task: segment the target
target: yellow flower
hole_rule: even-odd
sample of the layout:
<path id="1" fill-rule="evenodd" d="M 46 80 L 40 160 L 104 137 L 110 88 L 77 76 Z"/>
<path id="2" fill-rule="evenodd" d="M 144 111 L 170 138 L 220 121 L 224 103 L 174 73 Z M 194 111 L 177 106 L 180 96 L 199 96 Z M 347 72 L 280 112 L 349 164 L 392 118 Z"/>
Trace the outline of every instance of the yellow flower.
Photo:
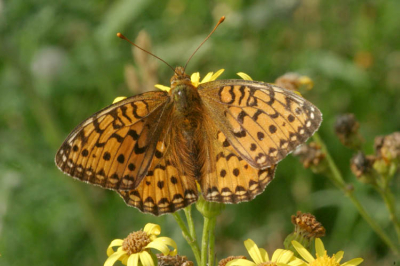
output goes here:
<path id="1" fill-rule="evenodd" d="M 239 259 L 233 260 L 227 263 L 226 266 L 232 266 L 236 265 L 241 266 L 299 266 L 305 265 L 304 262 L 294 257 L 294 253 L 288 250 L 278 249 L 274 252 L 271 259 L 270 259 L 268 254 L 266 250 L 262 248 L 258 248 L 258 246 L 251 239 L 247 239 L 249 240 L 244 241 L 245 246 L 249 254 L 254 262 L 244 259 Z"/>
<path id="2" fill-rule="evenodd" d="M 193 85 L 193 86 L 197 88 L 199 84 L 200 84 L 216 80 L 224 71 L 224 69 L 221 69 L 216 72 L 217 73 L 211 72 L 209 72 L 200 82 L 200 76 L 199 72 L 196 72 L 191 75 L 191 81 Z M 156 84 L 155 87 L 161 90 L 169 92 L 171 89 L 170 87 L 158 84 Z"/>
<path id="3" fill-rule="evenodd" d="M 177 245 L 171 238 L 165 237 L 156 237 L 161 233 L 161 229 L 159 225 L 148 223 L 143 230 L 131 233 L 128 237 L 123 240 L 121 239 L 116 239 L 111 242 L 107 250 L 108 258 L 104 264 L 104 266 L 112 266 L 119 259 L 124 265 L 133 266 L 143 265 L 150 266 L 155 266 L 157 263 L 155 257 L 149 249 L 157 249 L 165 255 L 177 255 Z M 172 251 L 167 247 L 170 246 L 174 248 Z M 118 247 L 118 250 L 114 251 L 113 247 Z"/>
<path id="4" fill-rule="evenodd" d="M 322 241 L 318 238 L 316 238 L 315 243 L 316 255 L 315 259 L 301 244 L 296 241 L 292 241 L 293 246 L 296 250 L 302 257 L 307 263 L 304 265 L 313 266 L 357 266 L 363 262 L 363 258 L 356 258 L 342 264 L 339 263 L 343 257 L 344 252 L 342 251 L 337 252 L 334 256 L 330 257 L 327 255 L 327 251 L 325 249 Z"/>

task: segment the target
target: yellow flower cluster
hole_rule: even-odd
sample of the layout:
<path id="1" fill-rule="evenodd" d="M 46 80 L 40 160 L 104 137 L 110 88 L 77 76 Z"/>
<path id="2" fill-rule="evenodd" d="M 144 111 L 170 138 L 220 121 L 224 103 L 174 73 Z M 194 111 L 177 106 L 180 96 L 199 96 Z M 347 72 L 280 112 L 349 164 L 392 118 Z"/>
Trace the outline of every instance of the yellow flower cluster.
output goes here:
<path id="1" fill-rule="evenodd" d="M 344 252 L 340 251 L 331 257 L 328 256 L 323 244 L 319 238 L 316 238 L 315 242 L 316 252 L 316 259 L 301 244 L 296 241 L 292 241 L 293 246 L 302 259 L 297 258 L 292 251 L 280 249 L 277 249 L 273 254 L 271 260 L 266 250 L 258 247 L 251 239 L 246 240 L 244 243 L 249 254 L 253 261 L 242 259 L 238 259 L 230 261 L 225 266 L 263 266 L 267 265 L 282 266 L 357 266 L 363 262 L 363 258 L 356 258 L 342 264 L 339 263 L 342 260 Z"/>

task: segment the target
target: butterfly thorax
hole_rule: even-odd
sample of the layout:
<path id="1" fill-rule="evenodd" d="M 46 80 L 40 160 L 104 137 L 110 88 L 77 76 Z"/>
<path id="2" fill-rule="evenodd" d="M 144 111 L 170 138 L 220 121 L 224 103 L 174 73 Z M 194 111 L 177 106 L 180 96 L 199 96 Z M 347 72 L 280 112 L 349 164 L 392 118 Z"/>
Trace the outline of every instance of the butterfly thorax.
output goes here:
<path id="1" fill-rule="evenodd" d="M 201 99 L 196 87 L 192 83 L 189 76 L 185 73 L 183 67 L 177 67 L 175 70 L 175 75 L 171 79 L 171 89 L 170 94 L 172 98 L 175 108 L 177 115 L 181 115 L 183 119 L 188 119 L 190 116 L 197 115 L 198 112 L 201 112 Z"/>

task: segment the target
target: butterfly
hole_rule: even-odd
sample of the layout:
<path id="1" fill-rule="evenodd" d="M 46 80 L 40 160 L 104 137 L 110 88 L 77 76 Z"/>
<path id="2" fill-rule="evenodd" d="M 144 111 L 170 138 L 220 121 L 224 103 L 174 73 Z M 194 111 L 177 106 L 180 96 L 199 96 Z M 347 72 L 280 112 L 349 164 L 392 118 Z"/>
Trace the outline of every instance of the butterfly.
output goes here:
<path id="1" fill-rule="evenodd" d="M 143 212 L 158 215 L 174 212 L 197 201 L 200 192 L 207 201 L 225 203 L 238 203 L 251 200 L 264 191 L 269 182 L 273 179 L 277 163 L 310 137 L 320 127 L 322 115 L 318 108 L 294 92 L 271 84 L 256 81 L 235 79 L 221 80 L 209 77 L 209 82 L 201 83 L 193 81 L 185 72 L 184 68 L 176 67 L 171 82 L 170 91 L 158 91 L 148 92 L 119 101 L 94 114 L 79 125 L 70 133 L 56 154 L 56 165 L 65 173 L 79 180 L 117 191 L 128 205 L 136 207 Z"/>

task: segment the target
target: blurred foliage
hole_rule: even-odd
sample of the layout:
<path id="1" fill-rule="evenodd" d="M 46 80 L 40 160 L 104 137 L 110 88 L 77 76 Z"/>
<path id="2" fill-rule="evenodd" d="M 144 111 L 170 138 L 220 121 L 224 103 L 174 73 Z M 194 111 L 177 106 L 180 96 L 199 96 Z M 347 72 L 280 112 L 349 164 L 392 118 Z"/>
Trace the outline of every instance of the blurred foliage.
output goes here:
<path id="1" fill-rule="evenodd" d="M 116 193 L 75 181 L 61 173 L 54 164 L 55 151 L 69 132 L 86 117 L 111 103 L 115 97 L 154 89 L 147 86 L 129 91 L 125 75 L 127 66 L 133 64 L 140 78 L 140 69 L 132 58 L 129 44 L 114 36 L 120 31 L 133 40 L 142 29 L 150 35 L 153 52 L 173 65 L 182 65 L 223 14 L 227 19 L 195 56 L 187 68 L 189 73 L 199 71 L 203 75 L 207 72 L 225 68 L 222 78 L 234 78 L 239 71 L 247 72 L 254 80 L 272 81 L 284 73 L 294 71 L 314 79 L 315 88 L 304 96 L 320 108 L 325 117 L 320 132 L 348 183 L 353 183 L 357 195 L 367 209 L 390 236 L 395 237 L 383 202 L 371 188 L 357 182 L 348 165 L 353 152 L 340 144 L 333 131 L 334 118 L 341 113 L 354 113 L 360 122 L 360 132 L 366 140 L 365 152 L 373 152 L 373 137 L 400 130 L 400 16 L 400 0 L 349 1 L 295 0 L 248 1 L 240 0 L 191 1 L 177 0 L 158 1 L 144 0 L 70 0 L 66 1 L 0 0 L 0 179 L 0 265 L 101 265 L 106 259 L 106 247 L 112 239 L 121 238 L 151 222 L 161 224 L 164 235 L 176 239 L 182 254 L 192 255 L 178 227 L 171 216 L 153 217 L 126 206 Z M 271 250 L 282 247 L 283 239 L 293 229 L 289 217 L 298 210 L 313 213 L 327 229 L 327 235 L 323 240 L 329 252 L 345 250 L 345 257 L 363 257 L 366 265 L 392 265 L 396 259 L 360 216 L 350 202 L 325 178 L 305 170 L 297 160 L 290 156 L 279 164 L 276 177 L 263 194 L 251 202 L 228 206 L 217 222 L 217 257 L 245 254 L 242 241 L 250 237 L 261 247 Z M 160 84 L 168 85 L 172 70 L 151 58 L 159 67 L 155 78 Z M 392 181 L 392 188 L 399 202 L 400 181 L 398 176 Z"/>

